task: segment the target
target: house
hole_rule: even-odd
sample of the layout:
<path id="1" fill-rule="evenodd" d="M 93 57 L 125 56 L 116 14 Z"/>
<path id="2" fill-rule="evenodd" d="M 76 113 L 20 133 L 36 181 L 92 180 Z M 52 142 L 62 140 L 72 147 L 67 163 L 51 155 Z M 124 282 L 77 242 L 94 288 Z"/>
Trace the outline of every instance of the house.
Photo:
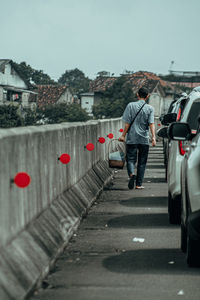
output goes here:
<path id="1" fill-rule="evenodd" d="M 92 110 L 93 108 L 93 106 L 98 105 L 101 101 L 103 97 L 103 94 L 100 92 L 87 92 L 89 93 L 84 93 L 80 94 L 81 100 L 81 108 L 85 109 L 89 116 L 93 116 Z"/>
<path id="2" fill-rule="evenodd" d="M 37 89 L 38 93 L 37 103 L 38 107 L 43 107 L 48 105 L 55 104 L 63 103 L 70 104 L 74 103 L 74 98 L 71 92 L 69 87 L 65 85 L 37 85 Z"/>
<path id="3" fill-rule="evenodd" d="M 154 107 L 155 115 L 157 117 L 164 113 L 166 113 L 170 104 L 174 99 L 174 87 L 170 83 L 163 80 L 159 77 L 153 73 L 140 71 L 130 74 L 126 74 L 121 76 L 126 76 L 126 79 L 130 84 L 134 93 L 136 94 L 139 88 L 143 86 L 147 88 L 150 94 L 148 101 L 148 103 Z M 117 77 L 98 77 L 90 84 L 90 91 L 96 93 L 104 93 L 106 89 L 112 86 L 117 79 Z"/>
<path id="4" fill-rule="evenodd" d="M 141 71 L 128 75 L 130 74 L 126 75 L 123 76 L 127 76 L 127 80 L 130 84 L 134 93 L 137 93 L 138 89 L 143 86 L 147 88 L 150 94 L 148 101 L 149 104 L 154 107 L 154 111 L 155 117 L 159 117 L 161 114 L 166 113 L 171 103 L 174 99 L 173 95 L 174 91 L 174 90 L 173 86 L 169 83 L 163 80 L 155 74 L 150 72 L 146 72 Z"/>
<path id="5" fill-rule="evenodd" d="M 95 79 L 96 80 L 91 81 L 90 86 L 90 91 L 95 92 L 105 92 L 106 89 L 110 88 L 113 84 L 118 78 L 118 77 L 99 76 Z"/>
<path id="6" fill-rule="evenodd" d="M 98 76 L 95 80 L 91 81 L 90 86 L 90 91 L 85 93 L 81 93 L 80 95 L 81 101 L 80 99 L 81 106 L 84 110 L 85 109 L 89 116 L 93 116 L 92 110 L 94 106 L 99 104 L 103 98 L 104 97 L 104 93 L 107 88 L 111 87 L 117 78 L 117 77 L 102 76 Z"/>
<path id="7" fill-rule="evenodd" d="M 27 82 L 19 72 L 16 67 L 12 60 L 8 59 L 0 59 L 0 105 L 7 105 L 11 103 L 18 106 L 21 105 L 21 107 L 28 107 L 32 108 L 32 109 L 36 107 L 36 101 L 37 93 L 34 91 L 30 89 L 33 88 L 29 82 Z"/>

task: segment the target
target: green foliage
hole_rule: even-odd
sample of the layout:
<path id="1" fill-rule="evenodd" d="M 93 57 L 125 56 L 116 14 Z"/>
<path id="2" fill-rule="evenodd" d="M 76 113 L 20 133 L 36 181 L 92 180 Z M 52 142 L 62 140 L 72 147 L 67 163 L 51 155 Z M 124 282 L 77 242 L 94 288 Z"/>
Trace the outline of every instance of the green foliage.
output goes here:
<path id="1" fill-rule="evenodd" d="M 31 66 L 26 64 L 26 62 L 21 62 L 20 64 L 13 62 L 13 64 L 15 68 L 21 76 L 22 78 L 28 82 L 32 81 L 36 84 L 55 84 L 55 81 L 51 79 L 49 75 L 45 74 L 42 70 L 36 70 L 31 67 Z"/>
<path id="2" fill-rule="evenodd" d="M 37 120 L 41 118 L 41 117 L 40 113 L 35 110 L 37 109 L 33 110 L 29 109 L 31 108 L 23 108 L 23 125 L 26 126 L 36 125 Z"/>
<path id="3" fill-rule="evenodd" d="M 55 81 L 50 78 L 50 76 L 42 72 L 44 71 L 41 70 L 34 70 L 34 72 L 32 76 L 32 78 L 31 78 L 34 83 L 39 85 L 46 84 L 55 84 Z"/>
<path id="4" fill-rule="evenodd" d="M 30 108 L 24 108 L 20 111 L 19 107 L 11 105 L 0 105 L 0 128 L 7 128 L 23 126 L 30 126 L 48 124 L 52 124 L 64 122 L 71 122 L 86 121 L 90 119 L 86 111 L 81 108 L 78 104 L 69 104 L 62 103 L 60 104 L 52 105 L 44 107 L 40 109 L 31 110 Z"/>
<path id="5" fill-rule="evenodd" d="M 106 71 L 99 71 L 97 74 L 97 76 L 101 77 L 105 77 L 110 76 L 110 72 Z"/>
<path id="6" fill-rule="evenodd" d="M 66 70 L 64 74 L 58 79 L 58 83 L 60 84 L 69 85 L 69 86 L 72 90 L 74 94 L 78 94 L 82 92 L 85 92 L 89 90 L 90 79 L 87 77 L 85 77 L 85 74 L 80 70 L 76 68 L 72 70 Z"/>
<path id="7" fill-rule="evenodd" d="M 126 77 L 122 76 L 121 75 L 114 83 L 111 87 L 106 90 L 104 94 L 104 98 L 99 105 L 94 106 L 93 109 L 93 113 L 96 119 L 104 117 L 107 118 L 117 117 L 121 117 L 126 107 L 129 102 L 136 101 L 137 99 L 134 95 L 132 89 L 130 85 L 126 80 Z"/>
<path id="8" fill-rule="evenodd" d="M 86 121 L 90 118 L 85 110 L 84 110 L 77 104 L 70 104 L 60 103 L 62 104 L 50 105 L 45 107 L 37 111 L 41 116 L 42 114 L 42 119 L 45 120 L 46 124 L 51 124 L 65 122 L 85 121 Z"/>
<path id="9" fill-rule="evenodd" d="M 23 125 L 23 120 L 20 116 L 18 112 L 18 107 L 11 105 L 0 105 L 0 128 L 5 128 L 18 127 Z"/>

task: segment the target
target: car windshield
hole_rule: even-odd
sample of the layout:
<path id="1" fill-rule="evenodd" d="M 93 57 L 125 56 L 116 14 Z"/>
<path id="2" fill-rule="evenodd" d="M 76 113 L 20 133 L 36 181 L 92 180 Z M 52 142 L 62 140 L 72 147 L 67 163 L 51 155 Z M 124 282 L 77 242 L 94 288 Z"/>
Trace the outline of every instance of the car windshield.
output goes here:
<path id="1" fill-rule="evenodd" d="M 198 99 L 193 103 L 188 116 L 187 121 L 189 123 L 191 130 L 197 130 L 198 126 L 198 118 L 200 114 L 200 99 Z"/>

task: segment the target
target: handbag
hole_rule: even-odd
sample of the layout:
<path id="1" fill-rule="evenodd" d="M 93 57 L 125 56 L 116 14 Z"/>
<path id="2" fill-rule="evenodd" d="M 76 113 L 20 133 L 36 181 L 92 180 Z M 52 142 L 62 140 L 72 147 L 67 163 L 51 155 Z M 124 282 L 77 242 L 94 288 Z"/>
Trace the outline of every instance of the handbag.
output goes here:
<path id="1" fill-rule="evenodd" d="M 108 147 L 108 158 L 109 166 L 110 168 L 123 169 L 125 163 L 126 155 L 126 147 L 124 141 L 123 143 L 121 142 L 117 139 L 114 139 L 110 141 Z"/>

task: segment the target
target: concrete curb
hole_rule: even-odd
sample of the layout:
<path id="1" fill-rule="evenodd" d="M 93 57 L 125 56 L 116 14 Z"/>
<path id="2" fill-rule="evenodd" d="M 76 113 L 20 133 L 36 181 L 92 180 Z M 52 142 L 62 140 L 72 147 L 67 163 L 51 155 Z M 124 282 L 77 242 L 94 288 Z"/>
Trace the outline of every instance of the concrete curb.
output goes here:
<path id="1" fill-rule="evenodd" d="M 111 179 L 112 171 L 108 166 L 108 162 L 104 161 L 98 161 L 85 175 L 85 176 L 69 189 L 65 191 L 53 201 L 51 205 L 46 209 L 34 220 L 15 238 L 5 248 L 1 250 L 0 265 L 0 299 L 4 300 L 19 299 L 24 299 L 28 297 L 34 288 L 40 285 L 42 280 L 48 273 L 58 256 L 63 250 L 74 232 L 80 223 L 82 217 L 98 196 L 102 190 L 104 185 Z"/>

